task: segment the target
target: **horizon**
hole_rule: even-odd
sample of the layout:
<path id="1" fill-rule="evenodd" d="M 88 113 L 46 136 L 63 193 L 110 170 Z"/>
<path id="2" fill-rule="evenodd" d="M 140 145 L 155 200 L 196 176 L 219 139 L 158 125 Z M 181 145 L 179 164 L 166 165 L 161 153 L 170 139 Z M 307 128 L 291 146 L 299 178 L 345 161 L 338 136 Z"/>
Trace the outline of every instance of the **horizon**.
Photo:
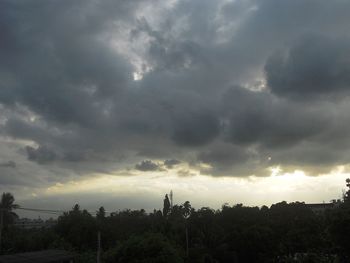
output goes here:
<path id="1" fill-rule="evenodd" d="M 179 205 L 183 204 L 186 201 L 190 201 L 193 208 L 198 209 L 204 207 L 208 207 L 215 210 L 221 209 L 223 205 L 233 206 L 239 204 L 243 204 L 244 206 L 255 207 L 260 207 L 265 206 L 269 207 L 274 204 L 281 202 L 293 203 L 294 202 L 301 202 L 308 204 L 330 203 L 334 200 L 342 200 L 345 189 L 345 178 L 343 182 L 343 187 L 339 189 L 338 195 L 331 198 L 320 200 L 316 198 L 307 200 L 299 199 L 287 199 L 287 198 L 274 201 L 275 197 L 268 202 L 261 201 L 260 203 L 251 202 L 251 203 L 244 202 L 244 198 L 237 200 L 221 200 L 221 204 L 218 198 L 214 204 L 211 200 L 206 199 L 196 200 L 194 203 L 191 199 L 191 196 L 186 196 L 189 198 L 185 198 L 177 195 L 175 190 L 173 192 L 174 198 L 174 204 Z M 57 206 L 56 210 L 69 212 L 75 204 L 79 205 L 81 209 L 87 210 L 90 214 L 94 215 L 102 205 L 106 209 L 107 214 L 128 209 L 133 210 L 139 210 L 144 209 L 148 214 L 156 210 L 161 210 L 164 195 L 169 193 L 163 193 L 163 195 L 159 195 L 158 206 L 152 207 L 150 205 L 142 206 L 142 202 L 135 202 L 131 204 L 127 202 L 124 206 L 122 205 L 114 206 L 111 204 L 104 205 L 103 201 L 98 200 L 94 204 L 90 201 L 85 201 L 81 199 L 75 202 L 73 201 L 70 206 L 68 205 L 61 207 Z M 54 216 L 46 212 L 30 211 L 18 209 L 16 211 L 20 218 L 29 218 L 34 219 L 39 217 L 43 219 L 56 218 L 64 213 L 59 213 Z M 39 205 L 35 201 L 31 200 L 27 203 L 25 199 L 22 203 L 25 205 L 20 205 L 20 203 L 16 202 L 21 207 L 38 209 L 51 210 L 51 208 Z M 307 192 L 302 193 L 307 197 Z M 118 201 L 117 197 L 114 201 Z M 51 201 L 49 205 L 53 205 Z M 45 205 L 45 202 L 40 204 Z M 213 205 L 207 205 L 211 203 Z"/>

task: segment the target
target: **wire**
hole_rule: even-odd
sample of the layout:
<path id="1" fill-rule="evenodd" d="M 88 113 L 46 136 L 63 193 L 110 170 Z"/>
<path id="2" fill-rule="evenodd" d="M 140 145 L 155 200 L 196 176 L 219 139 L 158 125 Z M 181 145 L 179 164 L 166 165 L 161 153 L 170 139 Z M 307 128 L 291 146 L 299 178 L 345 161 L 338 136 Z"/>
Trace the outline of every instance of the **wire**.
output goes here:
<path id="1" fill-rule="evenodd" d="M 25 207 L 20 206 L 12 209 L 18 209 L 28 211 L 44 213 L 56 214 L 57 215 L 62 214 L 69 211 L 61 210 L 44 209 L 35 208 L 31 208 Z M 95 211 L 86 211 L 91 214 L 95 214 L 97 212 Z M 105 213 L 111 213 L 113 212 L 105 211 Z"/>
<path id="2" fill-rule="evenodd" d="M 59 213 L 63 213 L 66 211 L 60 210 L 55 210 L 43 209 L 31 208 L 21 207 L 19 207 L 14 209 L 17 209 L 29 211 L 38 212 L 44 212 L 55 213 L 55 214 Z"/>

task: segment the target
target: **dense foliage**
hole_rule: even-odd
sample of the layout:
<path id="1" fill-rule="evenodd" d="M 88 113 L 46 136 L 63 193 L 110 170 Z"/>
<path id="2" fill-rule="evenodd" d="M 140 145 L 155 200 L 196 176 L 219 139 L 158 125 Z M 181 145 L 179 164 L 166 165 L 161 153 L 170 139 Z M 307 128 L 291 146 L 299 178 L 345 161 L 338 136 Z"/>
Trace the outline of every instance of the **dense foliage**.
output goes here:
<path id="1" fill-rule="evenodd" d="M 216 210 L 206 207 L 197 210 L 192 208 L 189 202 L 170 207 L 166 196 L 163 211 L 155 210 L 151 213 L 147 213 L 143 210 L 124 210 L 107 215 L 103 207 L 98 210 L 95 217 L 75 204 L 72 210 L 59 217 L 57 225 L 53 229 L 22 230 L 11 227 L 6 227 L 3 238 L 3 253 L 11 253 L 52 248 L 61 248 L 73 251 L 77 254 L 79 262 L 96 262 L 97 232 L 101 232 L 102 262 L 137 263 L 150 262 L 158 263 L 167 262 L 171 263 L 183 262 L 200 263 L 225 262 L 350 262 L 350 190 L 345 194 L 343 201 L 336 204 L 334 209 L 327 210 L 321 213 L 315 213 L 305 204 L 301 202 L 290 203 L 282 202 L 275 204 L 270 207 L 248 207 L 238 204 L 233 206 L 223 205 L 221 209 Z M 346 184 L 350 188 L 350 180 Z"/>

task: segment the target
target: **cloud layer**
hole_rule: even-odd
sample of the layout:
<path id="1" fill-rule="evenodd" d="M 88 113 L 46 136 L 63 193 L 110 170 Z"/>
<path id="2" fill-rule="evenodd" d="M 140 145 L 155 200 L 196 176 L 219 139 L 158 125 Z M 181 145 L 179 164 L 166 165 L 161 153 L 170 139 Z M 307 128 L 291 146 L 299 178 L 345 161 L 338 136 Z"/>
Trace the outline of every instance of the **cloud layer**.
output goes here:
<path id="1" fill-rule="evenodd" d="M 63 180 L 71 177 L 98 172 L 110 173 L 133 169 L 143 172 L 172 170 L 184 162 L 192 169 L 211 176 L 267 176 L 269 167 L 280 166 L 287 170 L 300 169 L 314 175 L 332 170 L 335 166 L 349 164 L 349 134 L 350 36 L 348 32 L 350 4 L 345 1 L 225 1 L 198 0 L 158 1 L 111 1 L 27 1 L 5 0 L 0 2 L 0 108 L 2 113 L 0 117 L 1 145 L 15 145 L 0 149 L 0 170 L 6 174 L 2 183 L 17 185 L 34 180 L 41 184 Z M 50 170 L 49 176 L 39 179 L 29 174 L 26 180 L 21 174 L 35 170 Z"/>

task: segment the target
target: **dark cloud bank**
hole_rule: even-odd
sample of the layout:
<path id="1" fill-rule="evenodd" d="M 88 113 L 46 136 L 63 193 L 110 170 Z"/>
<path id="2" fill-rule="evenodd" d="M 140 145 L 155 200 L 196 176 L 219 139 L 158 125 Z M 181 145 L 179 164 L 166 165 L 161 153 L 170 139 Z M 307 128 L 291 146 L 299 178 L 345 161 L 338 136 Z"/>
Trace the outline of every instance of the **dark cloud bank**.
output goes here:
<path id="1" fill-rule="evenodd" d="M 350 37 L 348 32 L 350 5 L 347 1 L 223 1 L 181 0 L 170 6 L 164 1 L 49 1 L 27 1 L 5 0 L 0 2 L 0 101 L 2 112 L 0 125 L 2 137 L 27 142 L 21 147 L 28 160 L 42 165 L 77 171 L 92 172 L 100 169 L 113 170 L 116 163 L 124 162 L 140 171 L 156 171 L 175 168 L 183 159 L 195 168 L 201 163 L 210 165 L 205 174 L 233 176 L 265 175 L 267 166 L 280 165 L 288 169 L 303 169 L 314 175 L 338 165 L 349 163 L 349 134 Z M 0 163 L 0 169 L 16 168 L 16 161 Z M 154 14 L 149 11 L 152 5 L 159 6 L 160 11 Z M 135 73 L 143 76 L 134 81 Z M 161 165 L 153 160 L 164 160 Z"/>

